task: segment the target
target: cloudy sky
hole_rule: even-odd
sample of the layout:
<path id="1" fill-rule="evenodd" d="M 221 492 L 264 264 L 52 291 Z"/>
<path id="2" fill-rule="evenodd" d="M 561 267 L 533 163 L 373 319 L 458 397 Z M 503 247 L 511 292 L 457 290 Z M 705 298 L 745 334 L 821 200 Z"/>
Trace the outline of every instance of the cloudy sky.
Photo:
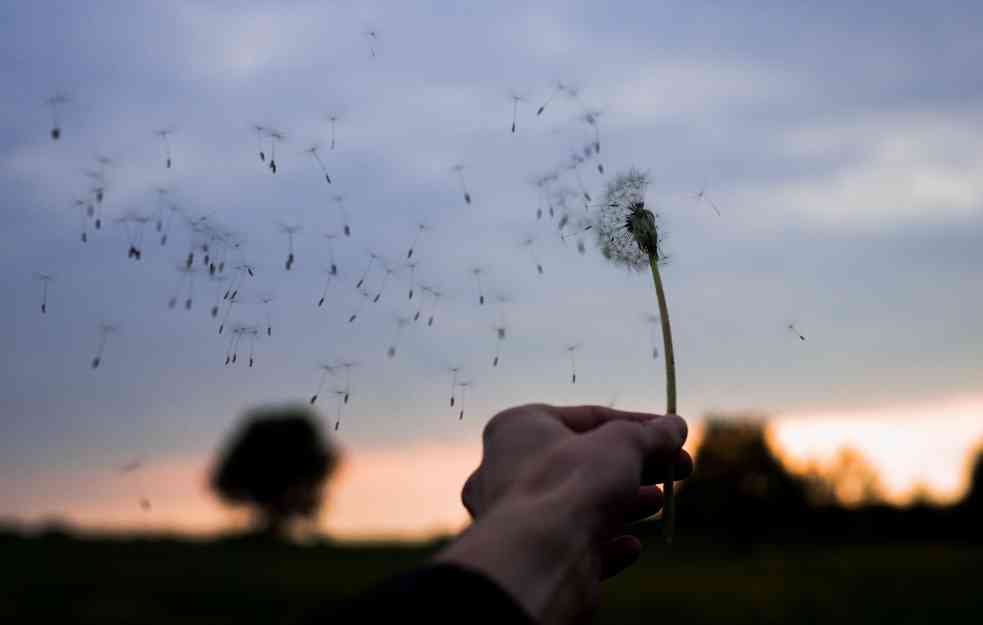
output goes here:
<path id="1" fill-rule="evenodd" d="M 320 362 L 357 361 L 338 437 L 351 458 L 325 526 L 349 533 L 419 532 L 460 522 L 455 490 L 477 458 L 478 432 L 494 411 L 518 402 L 603 403 L 658 412 L 664 401 L 662 362 L 651 357 L 655 303 L 649 280 L 605 263 L 587 232 L 580 255 L 574 227 L 559 235 L 560 198 L 552 220 L 534 180 L 553 171 L 573 222 L 583 216 L 580 184 L 597 200 L 611 174 L 635 166 L 651 173 L 649 204 L 660 212 L 671 260 L 665 271 L 679 370 L 680 412 L 694 420 L 711 413 L 762 413 L 779 419 L 777 440 L 800 455 L 830 453 L 830 441 L 867 450 L 898 493 L 918 482 L 954 493 L 966 455 L 983 435 L 983 85 L 973 72 L 983 52 L 983 13 L 966 3 L 893 3 L 890 13 L 848 2 L 796 8 L 784 2 L 497 3 L 473 7 L 451 2 L 38 2 L 7 3 L 0 11 L 0 63 L 5 81 L 0 128 L 0 183 L 3 193 L 0 419 L 0 516 L 27 519 L 56 515 L 90 524 L 213 527 L 220 513 L 211 501 L 190 521 L 212 453 L 244 408 L 260 402 L 306 400 L 318 389 Z M 201 267 L 189 278 L 177 271 L 195 240 L 187 223 L 200 219 L 239 244 L 219 281 Z M 228 323 L 256 327 L 255 367 L 246 367 L 247 337 L 236 366 L 223 366 L 231 337 L 208 312 L 238 275 L 242 281 Z M 91 198 L 97 171 L 106 186 L 99 231 L 74 202 Z M 601 153 L 574 171 L 566 166 L 595 136 L 583 116 L 597 111 Z M 252 129 L 256 124 L 282 131 L 275 176 L 258 157 L 271 144 Z M 326 380 L 318 405 L 329 429 L 337 418 L 333 392 L 344 376 Z M 432 311 L 421 285 L 440 290 L 434 325 L 396 321 Z M 466 417 L 448 407 L 453 367 L 473 386 L 456 392 Z M 133 508 L 137 492 L 159 493 L 154 522 Z M 44 101 L 57 92 L 69 97 L 57 110 L 61 140 L 51 141 L 52 111 Z M 394 271 L 389 279 L 376 262 L 365 280 L 370 302 L 355 289 L 374 252 Z M 90 369 L 103 322 L 115 324 L 98 369 Z M 144 476 L 121 478 L 113 469 L 137 457 L 145 462 Z M 296 226 L 293 270 L 283 268 L 289 248 L 281 225 Z M 429 226 L 415 246 L 413 276 L 404 263 L 420 222 Z M 37 272 L 52 274 L 44 316 Z M 173 167 L 165 168 L 165 147 L 153 131 L 167 127 Z M 338 236 L 344 219 L 335 195 L 343 195 L 352 237 Z M 404 498 L 381 510 L 367 505 L 398 491 Z M 131 236 L 144 249 L 141 261 L 126 258 Z M 317 144 L 332 185 L 306 149 Z M 162 247 L 154 222 L 163 214 L 169 241 Z M 566 347 L 577 343 L 575 384 Z M 234 271 L 239 263 L 255 265 L 254 278 Z M 512 134 L 512 94 L 522 95 Z M 577 86 L 577 94 L 556 93 L 556 82 Z M 507 338 L 498 344 L 494 327 L 504 322 Z M 340 275 L 327 275 L 332 250 Z M 722 214 L 695 196 L 702 189 Z M 182 308 L 190 284 L 194 306 Z M 411 506 L 427 514 L 398 516 Z"/>

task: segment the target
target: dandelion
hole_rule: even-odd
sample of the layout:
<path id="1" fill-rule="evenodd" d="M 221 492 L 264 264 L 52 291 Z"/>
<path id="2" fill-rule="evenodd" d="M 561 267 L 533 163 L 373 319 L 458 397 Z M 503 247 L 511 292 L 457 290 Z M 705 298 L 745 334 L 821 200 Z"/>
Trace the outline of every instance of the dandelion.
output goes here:
<path id="1" fill-rule="evenodd" d="M 472 199 L 463 175 L 464 165 L 459 163 L 452 167 L 452 171 L 456 174 L 460 184 L 460 187 L 467 205 L 471 205 Z"/>
<path id="2" fill-rule="evenodd" d="M 53 141 L 59 141 L 61 134 L 60 112 L 59 108 L 70 100 L 67 95 L 59 92 L 45 100 L 45 104 L 50 107 L 51 111 L 52 125 L 50 135 Z"/>
<path id="3" fill-rule="evenodd" d="M 285 263 L 285 268 L 288 272 L 291 270 L 295 260 L 294 249 L 294 236 L 302 227 L 296 224 L 287 224 L 279 221 L 278 225 L 278 229 L 287 236 L 288 242 L 288 254 Z"/>
<path id="4" fill-rule="evenodd" d="M 655 214 L 645 207 L 645 195 L 649 182 L 648 175 L 633 169 L 620 175 L 609 183 L 606 191 L 605 204 L 598 213 L 596 228 L 598 244 L 603 255 L 613 263 L 640 271 L 647 267 L 651 271 L 659 309 L 659 317 L 662 333 L 666 375 L 667 414 L 676 414 L 676 372 L 669 313 L 659 267 L 665 259 L 662 249 L 662 235 Z M 664 526 L 666 542 L 671 544 L 674 530 L 675 514 L 675 503 L 673 494 L 674 464 L 670 462 L 664 487 L 665 503 Z"/>
<path id="5" fill-rule="evenodd" d="M 345 206 L 345 199 L 343 195 L 338 194 L 331 197 L 338 207 L 338 211 L 341 218 L 342 231 L 346 237 L 351 237 L 351 232 L 350 219 L 349 214 Z"/>
<path id="6" fill-rule="evenodd" d="M 582 345 L 581 343 L 570 344 L 564 347 L 570 358 L 571 370 L 571 384 L 576 384 L 577 380 L 576 357 L 576 353 L 581 349 Z"/>
<path id="7" fill-rule="evenodd" d="M 99 332 L 99 339 L 96 351 L 91 363 L 91 368 L 96 369 L 99 367 L 102 361 L 109 335 L 113 334 L 118 332 L 118 326 L 108 323 L 101 323 L 98 328 Z"/>
<path id="8" fill-rule="evenodd" d="M 162 147 L 165 159 L 165 165 L 169 170 L 172 166 L 172 154 L 169 136 L 175 132 L 174 128 L 169 127 L 167 128 L 161 129 L 154 131 L 154 134 L 160 138 L 162 143 Z"/>
<path id="9" fill-rule="evenodd" d="M 791 322 L 786 325 L 787 330 L 797 337 L 802 341 L 806 341 L 806 338 L 798 328 L 796 322 Z"/>
<path id="10" fill-rule="evenodd" d="M 387 357 L 391 358 L 395 357 L 402 336 L 405 328 L 410 324 L 412 318 L 401 316 L 397 316 L 395 319 L 396 329 L 393 339 L 387 350 Z"/>
<path id="11" fill-rule="evenodd" d="M 47 310 L 48 290 L 49 283 L 53 281 L 55 277 L 51 274 L 37 272 L 33 275 L 35 279 L 41 282 L 42 286 L 42 294 L 40 310 L 41 310 L 42 314 L 46 314 Z"/>
<path id="12" fill-rule="evenodd" d="M 318 153 L 319 149 L 318 145 L 313 145 L 304 151 L 311 155 L 319 166 L 328 184 L 332 184 L 331 178 L 325 164 Z"/>

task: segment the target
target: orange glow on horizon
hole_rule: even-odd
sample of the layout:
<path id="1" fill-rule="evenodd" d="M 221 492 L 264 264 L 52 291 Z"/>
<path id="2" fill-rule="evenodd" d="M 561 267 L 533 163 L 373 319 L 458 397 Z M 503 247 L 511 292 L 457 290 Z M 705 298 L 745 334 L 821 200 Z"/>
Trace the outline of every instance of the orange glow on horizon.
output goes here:
<path id="1" fill-rule="evenodd" d="M 769 440 L 779 457 L 794 471 L 804 471 L 811 465 L 827 468 L 842 447 L 856 449 L 877 470 L 887 499 L 896 503 L 908 503 L 921 488 L 936 501 L 950 502 L 960 497 L 966 487 L 968 460 L 983 438 L 983 396 L 967 396 L 911 406 L 787 415 L 770 422 Z M 168 531 L 205 535 L 246 526 L 248 519 L 244 512 L 227 509 L 208 491 L 206 477 L 212 459 L 210 455 L 187 455 L 150 459 L 143 468 L 125 475 L 106 468 L 87 471 L 49 471 L 26 477 L 0 476 L 0 519 L 32 524 L 57 520 L 88 529 L 137 532 Z M 481 459 L 480 440 L 449 443 L 421 443 L 386 447 L 348 448 L 341 468 L 327 493 L 328 504 L 321 517 L 319 529 L 339 539 L 422 539 L 458 531 L 467 523 L 467 515 L 460 501 L 460 487 Z M 686 446 L 691 452 L 697 446 L 703 428 L 695 422 Z M 151 510 L 141 510 L 140 501 L 144 496 L 150 501 Z"/>

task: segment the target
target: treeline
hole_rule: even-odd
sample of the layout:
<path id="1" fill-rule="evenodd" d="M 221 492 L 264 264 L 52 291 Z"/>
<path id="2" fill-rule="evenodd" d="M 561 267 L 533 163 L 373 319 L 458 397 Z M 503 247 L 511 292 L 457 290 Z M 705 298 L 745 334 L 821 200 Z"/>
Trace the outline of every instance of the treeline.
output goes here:
<path id="1" fill-rule="evenodd" d="M 887 504 L 881 497 L 877 472 L 856 452 L 844 450 L 833 468 L 826 472 L 793 473 L 776 456 L 768 443 L 766 422 L 762 420 L 739 420 L 714 418 L 708 421 L 703 438 L 695 454 L 695 474 L 680 486 L 677 504 L 679 524 L 682 532 L 704 534 L 716 543 L 725 543 L 737 548 L 749 548 L 753 545 L 783 542 L 816 542 L 965 541 L 980 542 L 978 529 L 983 521 L 983 451 L 976 456 L 971 475 L 971 486 L 965 498 L 952 505 L 933 504 L 923 497 L 904 507 Z M 931 462 L 931 458 L 912 458 L 911 462 Z"/>

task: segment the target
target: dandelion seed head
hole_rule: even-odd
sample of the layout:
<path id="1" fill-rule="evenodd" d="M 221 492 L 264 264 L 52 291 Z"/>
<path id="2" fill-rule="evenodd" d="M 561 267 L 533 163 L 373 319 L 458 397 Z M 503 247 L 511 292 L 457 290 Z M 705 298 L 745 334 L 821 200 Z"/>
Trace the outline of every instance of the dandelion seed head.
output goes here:
<path id="1" fill-rule="evenodd" d="M 660 261 L 665 260 L 660 249 L 661 239 L 654 214 L 645 207 L 645 195 L 649 182 L 648 174 L 632 169 L 625 173 L 619 174 L 607 185 L 605 200 L 596 217 L 595 224 L 598 245 L 603 256 L 612 262 L 636 270 L 641 270 L 648 267 L 650 257 L 654 256 Z"/>

